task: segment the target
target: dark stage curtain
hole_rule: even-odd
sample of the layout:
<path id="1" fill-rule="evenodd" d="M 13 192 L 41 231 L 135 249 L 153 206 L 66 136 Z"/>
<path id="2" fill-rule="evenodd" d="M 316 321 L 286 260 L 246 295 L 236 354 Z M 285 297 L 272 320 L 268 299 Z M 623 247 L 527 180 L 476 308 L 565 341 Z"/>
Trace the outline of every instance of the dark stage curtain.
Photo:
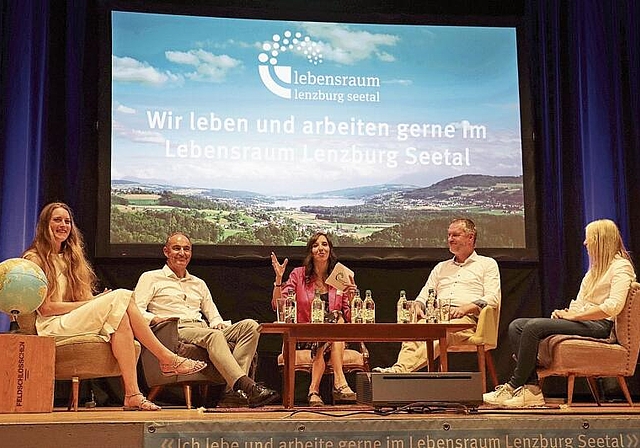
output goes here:
<path id="1" fill-rule="evenodd" d="M 97 58 L 87 60 L 85 49 L 96 43 L 96 36 L 85 36 L 85 30 L 90 27 L 96 32 L 93 2 L 80 0 L 66 1 L 36 1 L 3 0 L 1 4 L 0 33 L 2 48 L 0 71 L 0 186 L 1 190 L 0 211 L 0 260 L 20 256 L 32 240 L 39 211 L 43 204 L 55 200 L 62 200 L 70 204 L 79 216 L 89 222 L 95 219 L 95 208 L 97 189 L 95 178 L 97 151 L 95 132 L 97 77 Z M 3 314 L 0 318 L 0 331 L 6 330 L 8 322 Z M 88 234 L 88 243 L 92 242 L 93 234 Z"/>
<path id="2" fill-rule="evenodd" d="M 538 189 L 540 197 L 541 260 L 543 311 L 546 316 L 555 308 L 565 306 L 567 299 L 575 295 L 587 263 L 585 251 L 582 247 L 585 225 L 594 219 L 609 218 L 618 223 L 631 249 L 640 250 L 638 211 L 632 207 L 639 195 L 631 189 L 638 170 L 639 76 L 639 3 L 632 0 L 605 2 L 590 0 L 562 2 L 535 0 L 528 3 L 527 17 L 531 47 L 531 78 L 536 135 Z"/>
<path id="3" fill-rule="evenodd" d="M 2 50 L 0 61 L 0 96 L 2 103 L 0 110 L 0 229 L 0 260 L 19 256 L 32 239 L 39 206 L 39 194 L 41 181 L 41 166 L 47 143 L 46 122 L 46 93 L 48 81 L 47 65 L 48 45 L 47 41 L 49 4 L 44 2 L 36 7 L 30 2 L 9 1 L 2 3 L 0 22 L 0 35 Z M 0 332 L 8 329 L 8 317 L 0 314 Z"/>
<path id="4" fill-rule="evenodd" d="M 2 173 L 1 192 L 1 224 L 4 231 L 0 232 L 0 259 L 19 256 L 31 239 L 39 205 L 39 186 L 41 182 L 41 164 L 47 146 L 46 119 L 46 91 L 48 87 L 47 56 L 48 4 L 35 8 L 27 2 L 3 2 L 1 34 L 2 47 L 1 70 L 1 96 L 3 103 L 1 110 L 0 133 L 1 148 L 0 169 Z"/>

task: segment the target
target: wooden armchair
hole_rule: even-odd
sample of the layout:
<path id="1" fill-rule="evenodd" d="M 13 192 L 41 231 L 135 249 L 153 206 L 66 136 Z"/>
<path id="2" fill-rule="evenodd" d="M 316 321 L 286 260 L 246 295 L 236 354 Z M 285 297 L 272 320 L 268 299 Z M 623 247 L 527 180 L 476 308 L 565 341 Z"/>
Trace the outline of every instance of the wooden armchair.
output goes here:
<path id="1" fill-rule="evenodd" d="M 571 407 L 575 380 L 576 377 L 586 377 L 591 392 L 598 406 L 601 405 L 595 379 L 599 377 L 616 377 L 619 385 L 629 405 L 634 406 L 624 377 L 634 375 L 640 349 L 640 283 L 632 282 L 624 308 L 615 320 L 612 338 L 605 340 L 569 335 L 554 335 L 544 339 L 539 343 L 538 361 L 539 367 L 537 371 L 538 376 L 541 381 L 548 376 L 567 376 L 567 404 Z"/>
<path id="2" fill-rule="evenodd" d="M 475 333 L 469 340 L 467 344 L 450 346 L 446 349 L 448 353 L 463 352 L 477 352 L 478 366 L 481 373 L 483 392 L 487 392 L 487 373 L 489 374 L 494 386 L 498 386 L 498 381 L 492 356 L 490 351 L 496 348 L 497 344 L 499 324 L 499 317 L 500 313 L 498 309 L 487 306 L 480 313 Z"/>
<path id="3" fill-rule="evenodd" d="M 56 349 L 55 354 L 55 380 L 71 380 L 72 385 L 68 409 L 78 411 L 79 387 L 80 381 L 85 379 L 121 376 L 121 372 L 112 351 L 110 343 L 105 341 L 97 335 L 85 335 L 79 336 L 55 338 Z M 21 333 L 28 334 L 37 334 L 35 324 L 36 312 L 18 316 L 18 321 Z M 139 357 L 141 348 L 139 343 L 135 341 L 136 353 Z"/>
<path id="4" fill-rule="evenodd" d="M 346 346 L 343 357 L 343 372 L 347 374 L 355 372 L 370 372 L 369 353 L 367 348 L 364 343 L 360 342 L 357 350 Z M 294 370 L 311 374 L 312 365 L 311 350 L 307 349 L 303 350 L 296 350 L 295 357 L 295 365 Z M 327 363 L 324 374 L 327 375 L 333 375 L 334 370 L 330 359 Z M 282 370 L 284 366 L 284 358 L 281 352 L 277 358 L 278 367 Z"/>

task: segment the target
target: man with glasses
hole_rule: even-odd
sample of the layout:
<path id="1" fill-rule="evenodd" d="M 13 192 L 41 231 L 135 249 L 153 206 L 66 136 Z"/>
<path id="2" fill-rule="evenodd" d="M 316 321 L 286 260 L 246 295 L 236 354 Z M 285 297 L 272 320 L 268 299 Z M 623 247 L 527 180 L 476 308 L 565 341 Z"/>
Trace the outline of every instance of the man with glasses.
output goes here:
<path id="1" fill-rule="evenodd" d="M 223 321 L 205 282 L 186 271 L 192 255 L 192 246 L 189 238 L 180 231 L 169 235 L 163 248 L 163 252 L 167 260 L 165 265 L 162 269 L 145 272 L 140 277 L 134 292 L 135 300 L 148 322 L 153 325 L 172 318 L 178 318 L 178 336 L 182 340 L 207 349 L 211 361 L 227 383 L 227 388 L 217 406 L 224 407 L 259 407 L 275 401 L 279 396 L 275 391 L 254 382 L 248 375 L 258 344 L 259 336 L 257 322 L 251 319 L 245 319 L 234 324 Z"/>

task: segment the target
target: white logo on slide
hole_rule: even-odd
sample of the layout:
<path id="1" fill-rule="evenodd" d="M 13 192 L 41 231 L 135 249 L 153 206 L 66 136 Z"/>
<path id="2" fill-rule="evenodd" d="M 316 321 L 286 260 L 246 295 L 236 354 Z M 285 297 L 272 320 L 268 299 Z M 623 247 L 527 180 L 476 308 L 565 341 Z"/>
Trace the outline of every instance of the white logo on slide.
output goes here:
<path id="1" fill-rule="evenodd" d="M 262 44 L 262 52 L 257 56 L 260 63 L 258 67 L 260 77 L 265 87 L 277 96 L 287 99 L 291 99 L 291 66 L 278 65 L 278 57 L 288 52 L 296 52 L 304 55 L 309 63 L 316 65 L 321 64 L 323 61 L 320 44 L 311 40 L 308 36 L 303 36 L 301 32 L 293 32 L 286 30 L 282 35 L 278 34 L 274 34 L 271 40 Z"/>

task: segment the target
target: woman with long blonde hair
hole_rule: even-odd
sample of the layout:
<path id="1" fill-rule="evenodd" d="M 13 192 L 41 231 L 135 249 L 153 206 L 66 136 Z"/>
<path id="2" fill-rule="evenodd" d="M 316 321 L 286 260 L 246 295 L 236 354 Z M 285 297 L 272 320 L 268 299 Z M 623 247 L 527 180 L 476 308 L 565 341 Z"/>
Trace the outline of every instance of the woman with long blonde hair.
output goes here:
<path id="1" fill-rule="evenodd" d="M 483 395 L 484 402 L 488 404 L 509 407 L 525 407 L 544 406 L 545 401 L 536 376 L 536 365 L 539 341 L 551 335 L 558 334 L 574 335 L 605 339 L 610 336 L 613 326 L 614 318 L 623 310 L 630 285 L 636 278 L 631 259 L 625 248 L 618 228 L 613 221 L 606 219 L 590 222 L 586 227 L 584 244 L 589 257 L 589 269 L 583 278 L 577 297 L 572 300 L 567 308 L 553 311 L 550 318 L 522 318 L 514 320 L 509 327 L 509 339 L 513 347 L 516 360 L 516 366 L 510 379 L 507 383 L 497 386 L 495 391 Z"/>
<path id="2" fill-rule="evenodd" d="M 136 370 L 137 358 L 135 351 L 134 336 L 158 358 L 162 372 L 166 375 L 191 374 L 206 368 L 206 363 L 180 357 L 164 346 L 155 336 L 142 316 L 133 299 L 131 291 L 120 289 L 113 291 L 106 290 L 100 294 L 94 295 L 97 283 L 96 276 L 84 253 L 83 236 L 75 225 L 71 210 L 65 203 L 55 202 L 45 206 L 40 214 L 34 240 L 23 256 L 39 265 L 43 269 L 48 281 L 47 294 L 43 303 L 37 310 L 36 328 L 39 335 L 58 337 L 95 334 L 109 342 L 122 374 L 125 392 L 124 410 L 160 410 L 158 406 L 146 399 L 139 389 Z"/>

